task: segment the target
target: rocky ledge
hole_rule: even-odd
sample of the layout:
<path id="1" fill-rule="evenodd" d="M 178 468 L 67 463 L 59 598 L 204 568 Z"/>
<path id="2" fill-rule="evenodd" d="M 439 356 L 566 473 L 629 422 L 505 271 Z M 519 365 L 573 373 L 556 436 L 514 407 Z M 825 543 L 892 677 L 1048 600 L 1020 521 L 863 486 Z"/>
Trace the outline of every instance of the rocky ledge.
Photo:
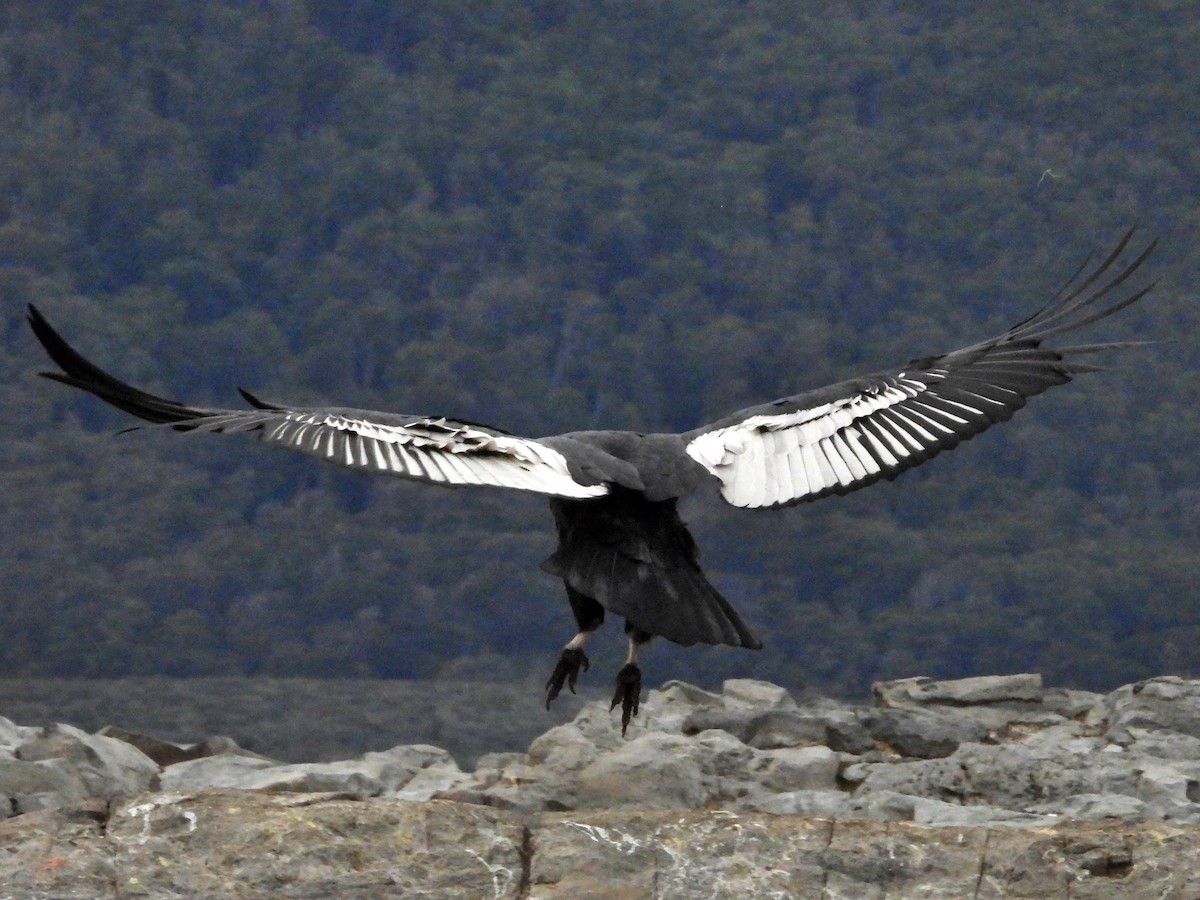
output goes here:
<path id="1" fill-rule="evenodd" d="M 1162 676 L 1103 695 L 1044 687 L 1036 674 L 939 681 L 918 678 L 878 684 L 870 707 L 794 695 L 764 682 L 729 681 L 719 695 L 674 681 L 651 693 L 624 740 L 603 704 L 586 705 L 573 722 L 546 731 L 523 753 L 492 754 L 464 773 L 445 750 L 406 745 L 331 763 L 284 764 L 248 753 L 223 738 L 185 747 L 110 728 L 91 735 L 67 725 L 20 727 L 0 718 L 0 812 L 0 895 L 7 897 L 315 897 L 319 896 L 610 897 L 1200 897 L 1200 682 Z"/>

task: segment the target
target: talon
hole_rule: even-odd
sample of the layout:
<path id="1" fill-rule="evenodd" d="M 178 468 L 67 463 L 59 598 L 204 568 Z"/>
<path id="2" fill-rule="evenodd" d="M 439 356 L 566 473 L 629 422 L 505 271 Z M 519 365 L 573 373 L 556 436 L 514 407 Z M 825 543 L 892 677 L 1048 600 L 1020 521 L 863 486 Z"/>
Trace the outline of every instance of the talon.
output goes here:
<path id="1" fill-rule="evenodd" d="M 546 684 L 547 695 L 545 708 L 549 709 L 551 703 L 558 695 L 565 684 L 573 694 L 580 672 L 588 670 L 590 663 L 584 651 L 579 648 L 566 648 L 562 652 L 553 672 Z"/>
<path id="2" fill-rule="evenodd" d="M 622 735 L 624 738 L 628 726 L 633 716 L 637 715 L 639 708 L 641 684 L 641 670 L 635 663 L 628 663 L 618 672 L 616 687 L 610 710 L 615 709 L 619 703 L 622 709 Z"/>

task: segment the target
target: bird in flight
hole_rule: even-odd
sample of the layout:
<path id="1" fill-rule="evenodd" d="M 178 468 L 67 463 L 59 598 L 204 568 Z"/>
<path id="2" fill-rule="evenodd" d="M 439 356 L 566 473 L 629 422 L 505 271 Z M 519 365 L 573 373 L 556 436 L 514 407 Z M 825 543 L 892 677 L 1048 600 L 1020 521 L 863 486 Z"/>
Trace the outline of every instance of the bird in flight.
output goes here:
<path id="1" fill-rule="evenodd" d="M 656 635 L 684 646 L 700 643 L 758 649 L 762 643 L 700 570 L 695 542 L 676 510 L 677 500 L 712 482 L 728 504 L 746 508 L 778 508 L 849 492 L 897 475 L 1011 417 L 1030 397 L 1096 368 L 1078 358 L 1136 342 L 1050 347 L 1045 342 L 1118 312 L 1141 299 L 1155 284 L 1134 289 L 1125 285 L 1154 249 L 1154 241 L 1128 262 L 1129 231 L 1109 255 L 1088 272 L 1089 258 L 1042 309 L 995 337 L 949 352 L 742 410 L 688 432 L 650 435 L 625 431 L 580 431 L 538 438 L 520 437 L 492 427 L 442 416 L 414 415 L 334 407 L 301 407 L 268 403 L 239 388 L 249 409 L 195 407 L 144 392 L 103 371 L 74 350 L 32 305 L 27 316 L 33 332 L 59 369 L 43 376 L 86 391 L 137 417 L 182 431 L 256 435 L 260 440 L 347 467 L 445 486 L 492 486 L 548 495 L 559 544 L 542 568 L 563 580 L 578 630 L 565 645 L 546 685 L 547 708 L 565 685 L 572 691 L 589 664 L 584 645 L 610 612 L 623 618 L 629 653 L 618 673 L 612 708 L 620 706 L 623 734 L 638 709 L 641 686 L 640 649 Z"/>

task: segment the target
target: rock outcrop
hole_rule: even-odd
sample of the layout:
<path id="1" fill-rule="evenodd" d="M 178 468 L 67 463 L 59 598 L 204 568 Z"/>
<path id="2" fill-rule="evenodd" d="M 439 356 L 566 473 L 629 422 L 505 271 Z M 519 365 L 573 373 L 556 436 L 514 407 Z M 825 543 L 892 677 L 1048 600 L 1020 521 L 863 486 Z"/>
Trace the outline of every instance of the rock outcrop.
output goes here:
<path id="1" fill-rule="evenodd" d="M 1049 828 L 928 827 L 863 818 L 777 816 L 763 813 L 683 810 L 619 810 L 523 815 L 490 807 L 449 801 L 349 800 L 326 794 L 267 793 L 214 789 L 191 793 L 163 792 L 118 805 L 106 821 L 50 809 L 0 822 L 0 894 L 7 897 L 169 898 L 399 897 L 462 898 L 747 898 L 751 897 L 844 898 L 1191 898 L 1200 894 L 1200 831 L 1159 823 L 1065 823 Z"/>
<path id="2" fill-rule="evenodd" d="M 111 729 L 93 736 L 66 725 L 31 729 L 0 720 L 0 799 L 13 815 L 0 824 L 0 894 L 7 897 L 349 896 L 522 897 L 1191 897 L 1200 892 L 1200 682 L 1163 676 L 1103 695 L 1044 688 L 1036 675 L 940 681 L 913 679 L 876 685 L 873 705 L 858 707 L 816 697 L 797 699 L 779 686 L 731 680 L 718 695 L 674 681 L 651 693 L 625 740 L 602 704 L 587 705 L 573 722 L 548 730 L 523 753 L 492 754 L 465 773 L 444 750 L 408 745 L 335 763 L 283 764 L 244 752 L 226 739 L 185 747 Z"/>

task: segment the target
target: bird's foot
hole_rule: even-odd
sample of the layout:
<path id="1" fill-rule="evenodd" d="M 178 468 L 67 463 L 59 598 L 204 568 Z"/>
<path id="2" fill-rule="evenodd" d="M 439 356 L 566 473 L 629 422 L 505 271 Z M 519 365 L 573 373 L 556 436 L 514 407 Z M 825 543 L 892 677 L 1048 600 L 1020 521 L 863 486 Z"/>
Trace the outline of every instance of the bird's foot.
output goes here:
<path id="1" fill-rule="evenodd" d="M 623 666 L 618 673 L 616 687 L 610 710 L 620 705 L 622 709 L 622 736 L 624 737 L 628 726 L 633 716 L 637 714 L 639 709 L 641 682 L 641 671 L 637 664 L 631 662 Z"/>
<path id="2" fill-rule="evenodd" d="M 587 671 L 589 667 L 589 660 L 581 648 L 567 648 L 563 650 L 553 672 L 546 685 L 547 694 L 546 699 L 546 708 L 549 709 L 551 703 L 558 695 L 565 684 L 573 694 L 581 671 Z"/>

